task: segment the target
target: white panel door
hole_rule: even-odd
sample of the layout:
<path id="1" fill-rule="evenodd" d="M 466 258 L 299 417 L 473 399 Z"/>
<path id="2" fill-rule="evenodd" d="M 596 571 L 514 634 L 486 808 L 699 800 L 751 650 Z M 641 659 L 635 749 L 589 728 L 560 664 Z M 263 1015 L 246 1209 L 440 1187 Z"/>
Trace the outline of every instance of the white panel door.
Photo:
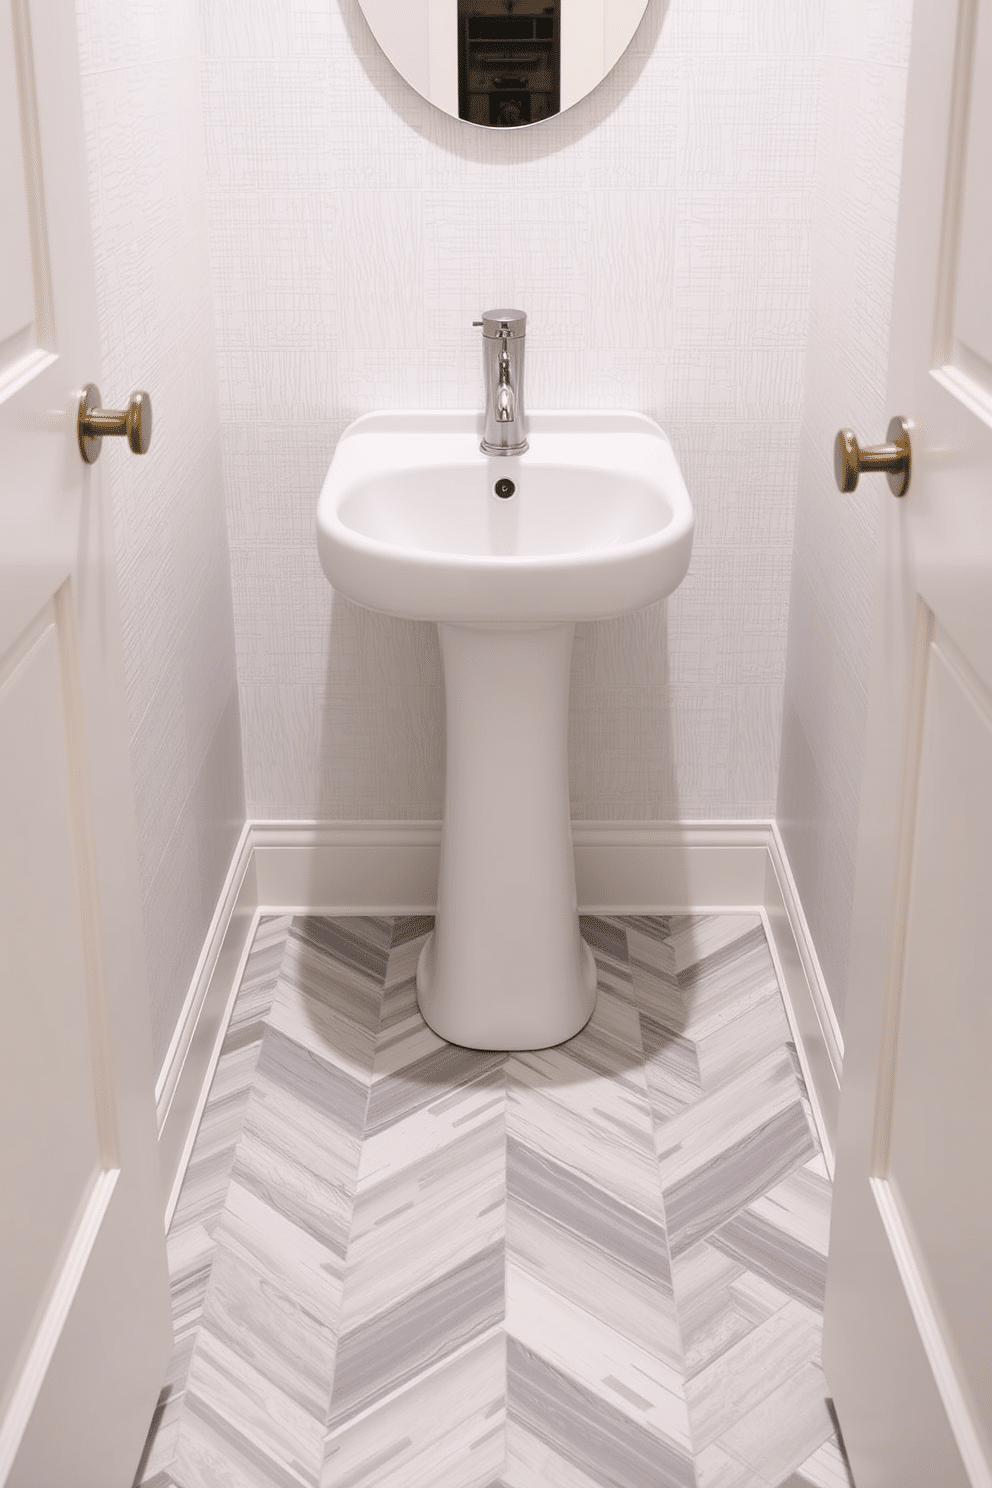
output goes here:
<path id="1" fill-rule="evenodd" d="M 992 0 L 916 0 L 912 43 L 889 373 L 889 411 L 912 420 L 913 470 L 909 494 L 897 501 L 879 476 L 863 478 L 854 499 L 880 501 L 883 509 L 845 1059 L 825 1321 L 824 1361 L 859 1488 L 992 1488 L 992 959 L 988 950 L 992 913 L 992 61 Z"/>
<path id="2" fill-rule="evenodd" d="M 0 754 L 0 1484 L 21 1488 L 128 1488 L 168 1362 L 171 1337 L 145 982 L 110 523 L 103 478 L 109 460 L 134 457 L 112 440 L 95 467 L 82 463 L 75 435 L 75 395 L 98 372 L 95 306 L 79 88 L 76 22 L 73 0 L 0 0 Z"/>

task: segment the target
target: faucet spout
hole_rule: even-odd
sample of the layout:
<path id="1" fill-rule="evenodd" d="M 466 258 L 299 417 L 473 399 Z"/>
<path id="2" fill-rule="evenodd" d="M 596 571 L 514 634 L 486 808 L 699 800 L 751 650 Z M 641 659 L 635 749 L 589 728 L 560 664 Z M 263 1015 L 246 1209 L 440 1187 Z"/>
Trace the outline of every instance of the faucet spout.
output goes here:
<path id="1" fill-rule="evenodd" d="M 516 310 L 485 311 L 482 321 L 485 388 L 485 431 L 480 447 L 485 455 L 521 455 L 529 447 L 524 426 L 523 373 L 526 321 L 526 313 Z"/>

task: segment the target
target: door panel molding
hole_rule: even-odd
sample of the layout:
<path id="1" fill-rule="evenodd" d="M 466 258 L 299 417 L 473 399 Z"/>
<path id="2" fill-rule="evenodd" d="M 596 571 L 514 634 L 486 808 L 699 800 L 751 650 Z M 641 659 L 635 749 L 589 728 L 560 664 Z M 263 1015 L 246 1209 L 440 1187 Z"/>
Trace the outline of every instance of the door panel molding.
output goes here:
<path id="1" fill-rule="evenodd" d="M 992 195 L 987 178 L 987 159 L 969 161 L 969 138 L 974 135 L 980 141 L 988 136 L 990 104 L 974 81 L 976 71 L 986 71 L 992 62 L 992 12 L 978 0 L 961 0 L 958 12 L 953 81 L 933 335 L 932 375 L 953 397 L 988 424 L 992 424 L 992 374 L 988 312 L 980 308 L 986 277 L 985 259 L 992 208 Z M 986 117 L 976 120 L 974 112 L 983 111 Z"/>
<path id="2" fill-rule="evenodd" d="M 18 1365 L 19 1372 L 16 1384 L 0 1420 L 0 1483 L 4 1482 L 15 1460 L 86 1267 L 98 1238 L 120 1174 L 118 1167 L 96 1171 L 80 1204 L 78 1213 L 69 1233 L 64 1252 L 57 1264 L 50 1295 L 35 1326 L 30 1343 Z"/>
<path id="3" fill-rule="evenodd" d="M 53 361 L 57 353 L 53 287 L 45 199 L 41 141 L 28 0 L 11 0 L 9 22 L 16 84 L 11 104 L 18 120 L 21 150 L 10 152 L 20 157 L 21 181 L 13 217 L 21 216 L 27 231 L 33 304 L 31 320 L 5 339 L 0 349 L 0 400 L 15 393 Z M 17 176 L 16 163 L 12 160 L 8 167 Z M 15 183 L 10 181 L 7 189 L 14 195 Z"/>
<path id="4" fill-rule="evenodd" d="M 953 1327 L 940 1302 L 940 1290 L 927 1263 L 925 1248 L 893 1165 L 893 1145 L 899 1111 L 900 1056 L 905 1057 L 904 1021 L 909 1014 L 907 980 L 916 969 L 912 954 L 913 914 L 926 916 L 933 911 L 933 903 L 921 902 L 918 874 L 921 795 L 927 773 L 928 726 L 933 729 L 934 690 L 944 673 L 980 716 L 987 729 L 992 729 L 992 701 L 984 684 L 942 628 L 925 602 L 917 595 L 906 733 L 907 742 L 896 863 L 896 885 L 888 959 L 888 977 L 884 998 L 869 1184 L 916 1327 L 955 1441 L 973 1488 L 992 1488 L 992 1469 L 976 1409 L 965 1382 L 966 1373 L 955 1356 Z M 915 991 L 916 998 L 941 994 L 944 1000 L 961 994 L 956 987 L 928 986 Z M 947 1152 L 947 1163 L 961 1167 L 964 1154 L 956 1150 Z M 959 866 L 944 856 L 948 876 Z"/>
<path id="5" fill-rule="evenodd" d="M 954 330 L 959 256 L 965 185 L 965 171 L 970 113 L 974 50 L 979 0 L 959 0 L 951 93 L 951 104 L 940 228 L 939 253 L 934 311 L 932 366 L 935 371 L 952 362 L 954 349 Z"/>
<path id="6" fill-rule="evenodd" d="M 929 659 L 936 626 L 935 615 L 917 594 L 906 735 L 907 744 L 903 770 L 903 781 L 896 863 L 896 881 L 888 960 L 888 979 L 885 991 L 878 1079 L 876 1092 L 871 1167 L 872 1177 L 884 1177 L 888 1171 L 898 1049 L 898 1038 L 905 965 L 905 949 L 912 885 L 913 855 L 916 832 L 916 809 L 924 727 Z"/>
<path id="7" fill-rule="evenodd" d="M 992 1488 L 992 1471 L 955 1363 L 946 1344 L 946 1327 L 933 1303 L 933 1289 L 927 1278 L 922 1258 L 895 1184 L 880 1176 L 868 1180 L 903 1288 L 956 1444 L 973 1488 Z"/>
<path id="8" fill-rule="evenodd" d="M 101 1162 L 105 1170 L 118 1168 L 121 1160 L 110 1013 L 106 1002 L 99 895 L 90 796 L 91 775 L 87 760 L 86 729 L 72 583 L 68 578 L 53 596 L 52 604 L 59 654 L 72 827 L 74 839 L 93 1084 Z"/>

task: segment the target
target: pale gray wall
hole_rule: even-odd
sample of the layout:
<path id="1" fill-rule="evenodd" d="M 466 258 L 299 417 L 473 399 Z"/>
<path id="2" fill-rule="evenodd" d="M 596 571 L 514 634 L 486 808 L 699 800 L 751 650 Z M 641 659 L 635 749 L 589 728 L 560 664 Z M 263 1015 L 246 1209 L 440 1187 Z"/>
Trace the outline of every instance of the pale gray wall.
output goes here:
<path id="1" fill-rule="evenodd" d="M 668 605 L 576 636 L 571 741 L 573 811 L 584 818 L 771 816 L 775 807 L 791 547 L 808 314 L 809 258 L 822 53 L 821 0 L 652 0 L 631 49 L 601 89 L 571 111 L 531 132 L 478 131 L 424 104 L 384 61 L 354 0 L 295 7 L 262 0 L 201 0 L 209 210 L 248 811 L 253 816 L 303 818 L 435 818 L 441 814 L 443 706 L 435 629 L 361 613 L 331 592 L 316 562 L 314 505 L 337 438 L 351 418 L 378 407 L 472 407 L 481 401 L 481 351 L 471 323 L 488 304 L 512 302 L 529 311 L 528 406 L 627 407 L 651 413 L 670 431 L 696 503 L 699 536 L 689 577 Z"/>
<path id="2" fill-rule="evenodd" d="M 908 48 L 912 0 L 834 0 L 828 5 L 811 280 L 812 294 L 799 467 L 778 804 L 779 823 L 834 1006 L 842 1020 L 846 988 L 866 711 L 878 505 L 890 496 L 883 482 L 864 479 L 853 496 L 840 497 L 832 473 L 832 443 L 838 427 L 851 426 L 866 443 L 883 440 L 890 414 L 885 397 Z"/>
<path id="3" fill-rule="evenodd" d="M 250 814 L 292 817 L 434 817 L 441 811 L 442 692 L 434 631 L 360 612 L 330 592 L 315 560 L 313 504 L 337 437 L 350 419 L 373 407 L 473 404 L 482 393 L 477 335 L 468 325 L 488 301 L 516 300 L 531 312 L 528 370 L 530 406 L 629 406 L 654 414 L 671 433 L 698 508 L 698 542 L 689 578 L 666 607 L 577 632 L 571 745 L 573 811 L 580 817 L 754 817 L 778 812 L 832 994 L 843 1007 L 861 760 L 875 512 L 870 489 L 845 505 L 833 492 L 827 456 L 835 427 L 847 421 L 874 438 L 886 425 L 883 391 L 910 0 L 830 0 L 781 0 L 653 0 L 631 51 L 599 92 L 551 125 L 512 136 L 473 132 L 421 103 L 384 63 L 353 0 L 299 8 L 255 0 L 78 0 L 107 397 L 144 384 L 155 397 L 156 442 L 146 463 L 116 459 L 111 484 L 122 575 L 126 662 L 156 1058 L 165 1053 L 244 814 L 235 643 Z"/>
<path id="4" fill-rule="evenodd" d="M 112 407 L 136 385 L 150 390 L 155 431 L 149 454 L 138 460 L 116 445 L 104 446 L 120 571 L 127 695 L 155 1061 L 159 1066 L 172 1035 L 245 816 L 227 537 L 223 503 L 216 356 L 207 246 L 199 45 L 195 0 L 77 0 L 102 354 L 101 389 Z"/>

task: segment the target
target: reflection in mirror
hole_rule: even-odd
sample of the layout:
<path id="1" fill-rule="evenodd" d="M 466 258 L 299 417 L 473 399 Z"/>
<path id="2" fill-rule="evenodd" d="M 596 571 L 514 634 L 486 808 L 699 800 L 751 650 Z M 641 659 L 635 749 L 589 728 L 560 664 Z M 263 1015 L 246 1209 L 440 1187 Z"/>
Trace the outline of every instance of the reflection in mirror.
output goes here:
<path id="1" fill-rule="evenodd" d="M 399 73 L 424 97 L 443 111 L 484 127 L 509 128 L 532 125 L 572 106 L 595 88 L 623 55 L 644 13 L 645 0 L 483 0 L 360 0 L 363 12 L 382 50 Z"/>
<path id="2" fill-rule="evenodd" d="M 510 0 L 509 7 L 504 0 L 458 0 L 459 86 L 459 116 L 477 124 L 509 128 L 534 122 L 559 112 L 561 56 L 560 1 L 545 7 L 540 0 Z"/>

